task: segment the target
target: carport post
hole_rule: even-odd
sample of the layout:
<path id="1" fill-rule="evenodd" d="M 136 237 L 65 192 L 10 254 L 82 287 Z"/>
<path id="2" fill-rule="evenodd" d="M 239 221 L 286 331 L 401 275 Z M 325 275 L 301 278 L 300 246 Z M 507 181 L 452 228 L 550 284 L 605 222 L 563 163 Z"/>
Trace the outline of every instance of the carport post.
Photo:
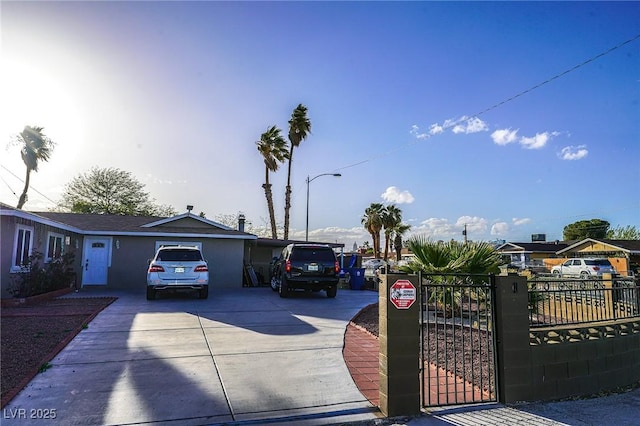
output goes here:
<path id="1" fill-rule="evenodd" d="M 419 311 L 420 303 L 418 299 L 419 289 L 418 277 L 414 275 L 398 274 L 382 274 L 379 293 L 379 407 L 383 414 L 388 417 L 417 415 L 421 413 L 420 394 L 420 336 Z M 392 302 L 397 300 L 397 293 L 392 297 L 390 288 L 399 281 L 406 285 L 409 281 L 416 290 L 416 300 L 407 308 L 403 307 L 399 308 Z"/>

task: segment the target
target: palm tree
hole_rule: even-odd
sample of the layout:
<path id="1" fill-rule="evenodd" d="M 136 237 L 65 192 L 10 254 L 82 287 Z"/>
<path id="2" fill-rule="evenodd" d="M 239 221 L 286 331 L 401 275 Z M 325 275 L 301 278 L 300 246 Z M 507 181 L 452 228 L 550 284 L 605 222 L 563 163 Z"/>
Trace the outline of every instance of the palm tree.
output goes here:
<path id="1" fill-rule="evenodd" d="M 269 181 L 269 171 L 274 172 L 278 170 L 280 164 L 289 157 L 287 142 L 280 134 L 281 130 L 274 125 L 261 135 L 260 140 L 256 142 L 257 148 L 260 153 L 263 157 L 265 166 L 265 182 L 262 186 L 265 192 L 265 196 L 267 201 L 271 227 L 272 238 L 277 240 L 277 231 L 272 191 L 271 189 L 272 185 Z"/>
<path id="2" fill-rule="evenodd" d="M 412 226 L 407 224 L 402 223 L 398 223 L 393 229 L 394 241 L 394 247 L 396 254 L 396 261 L 401 260 L 401 254 L 403 242 L 403 237 L 402 239 L 403 234 L 407 232 Z"/>
<path id="3" fill-rule="evenodd" d="M 30 175 L 32 171 L 37 172 L 39 161 L 48 161 L 55 145 L 49 138 L 42 133 L 43 128 L 35 126 L 25 126 L 24 130 L 16 137 L 18 142 L 21 146 L 21 156 L 23 161 L 26 166 L 26 173 L 25 184 L 16 209 L 22 209 L 27 200 L 27 193 L 30 182 Z"/>
<path id="4" fill-rule="evenodd" d="M 390 246 L 391 237 L 393 232 L 394 227 L 402 221 L 402 211 L 394 205 L 392 204 L 387 206 L 382 213 L 382 220 L 384 231 L 385 237 L 385 241 L 384 260 L 386 261 L 388 258 L 388 254 Z"/>
<path id="5" fill-rule="evenodd" d="M 288 239 L 289 227 L 289 213 L 291 205 L 291 168 L 294 148 L 299 146 L 311 131 L 311 123 L 307 116 L 307 108 L 300 103 L 294 110 L 289 121 L 289 130 L 288 137 L 291 144 L 288 159 L 288 170 L 287 183 L 285 197 L 284 237 L 285 240 Z"/>
<path id="6" fill-rule="evenodd" d="M 383 205 L 379 203 L 372 203 L 369 207 L 365 209 L 365 213 L 362 218 L 361 222 L 367 230 L 371 236 L 373 241 L 374 258 L 379 258 L 380 242 L 380 232 L 383 227 L 382 217 L 384 209 L 385 209 Z"/>
<path id="7" fill-rule="evenodd" d="M 448 242 L 434 242 L 423 236 L 415 236 L 410 239 L 408 244 L 417 259 L 401 269 L 406 272 L 416 272 L 421 271 L 433 275 L 433 279 L 443 284 L 429 294 L 429 301 L 438 304 L 445 309 L 445 315 L 450 316 L 459 314 L 464 290 L 459 286 L 455 286 L 456 276 L 446 274 L 464 274 L 468 275 L 481 274 L 494 274 L 499 272 L 499 266 L 502 262 L 501 256 L 492 245 L 486 242 L 471 242 L 465 243 L 452 240 Z"/>

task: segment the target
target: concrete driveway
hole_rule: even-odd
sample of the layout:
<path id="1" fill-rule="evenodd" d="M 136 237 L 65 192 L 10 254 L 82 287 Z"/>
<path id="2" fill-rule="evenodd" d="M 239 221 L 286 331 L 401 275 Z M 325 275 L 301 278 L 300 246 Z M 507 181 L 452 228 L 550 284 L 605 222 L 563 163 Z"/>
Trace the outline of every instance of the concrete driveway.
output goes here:
<path id="1" fill-rule="evenodd" d="M 120 298 L 97 316 L 52 362 L 53 367 L 37 376 L 3 411 L 2 425 L 82 424 L 87 425 L 157 424 L 175 425 L 283 423 L 310 424 L 329 424 L 378 418 L 380 414 L 359 391 L 350 376 L 342 356 L 343 339 L 347 323 L 362 307 L 377 301 L 377 292 L 341 290 L 335 299 L 326 298 L 324 293 L 303 293 L 284 300 L 268 288 L 212 289 L 208 301 L 182 296 L 147 301 L 143 294 L 80 292 L 72 297 L 110 295 Z M 56 419 L 43 419 L 48 414 Z"/>

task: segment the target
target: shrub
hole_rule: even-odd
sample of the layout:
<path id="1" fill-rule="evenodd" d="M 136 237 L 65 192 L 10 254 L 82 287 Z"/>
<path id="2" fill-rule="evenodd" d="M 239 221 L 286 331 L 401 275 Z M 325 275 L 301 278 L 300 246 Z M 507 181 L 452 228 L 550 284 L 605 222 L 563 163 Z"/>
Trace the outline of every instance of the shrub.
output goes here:
<path id="1" fill-rule="evenodd" d="M 15 297 L 29 297 L 69 287 L 74 281 L 75 277 L 75 273 L 72 266 L 75 258 L 74 253 L 66 253 L 48 263 L 43 264 L 42 260 L 43 256 L 38 252 L 34 252 L 28 259 L 27 263 L 22 266 L 22 271 L 16 274 L 12 275 L 12 282 L 7 291 Z"/>

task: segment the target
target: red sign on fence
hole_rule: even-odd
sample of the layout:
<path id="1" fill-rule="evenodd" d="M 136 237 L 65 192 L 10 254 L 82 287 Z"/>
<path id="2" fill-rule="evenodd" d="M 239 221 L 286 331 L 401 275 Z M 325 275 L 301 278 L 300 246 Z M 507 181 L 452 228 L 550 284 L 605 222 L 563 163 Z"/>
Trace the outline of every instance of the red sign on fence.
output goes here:
<path id="1" fill-rule="evenodd" d="M 389 295 L 391 303 L 398 309 L 408 309 L 416 300 L 416 289 L 410 281 L 406 280 L 397 280 L 390 288 L 390 295 Z"/>

